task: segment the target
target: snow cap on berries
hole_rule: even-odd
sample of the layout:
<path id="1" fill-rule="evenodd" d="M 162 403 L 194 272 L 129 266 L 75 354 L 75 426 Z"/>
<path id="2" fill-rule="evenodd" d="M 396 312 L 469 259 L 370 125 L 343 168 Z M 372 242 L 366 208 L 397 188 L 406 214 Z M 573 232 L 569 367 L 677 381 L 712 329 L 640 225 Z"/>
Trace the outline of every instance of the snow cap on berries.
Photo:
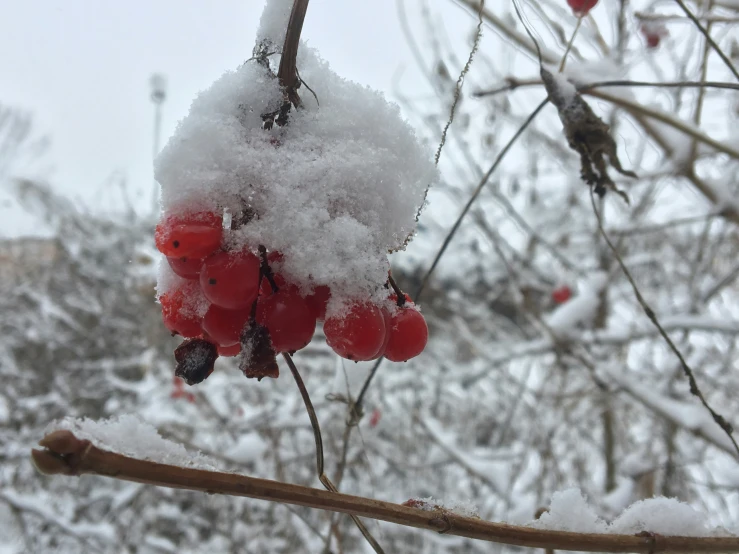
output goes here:
<path id="1" fill-rule="evenodd" d="M 262 115 L 279 109 L 284 99 L 277 79 L 256 61 L 249 61 L 236 70 L 228 72 L 198 96 L 156 162 L 156 177 L 162 188 L 162 201 L 165 214 L 184 209 L 222 209 L 237 214 L 246 204 L 257 213 L 254 219 L 226 239 L 229 248 L 264 246 L 284 253 L 283 274 L 307 293 L 319 285 L 329 285 L 336 299 L 380 294 L 377 287 L 385 283 L 388 269 L 387 252 L 402 249 L 415 230 L 415 219 L 427 187 L 438 178 L 430 151 L 423 147 L 395 104 L 391 104 L 378 92 L 337 76 L 315 51 L 301 44 L 297 64 L 303 81 L 315 91 L 317 99 L 303 86 L 298 90 L 304 107 L 289 113 L 287 126 L 262 129 Z"/>

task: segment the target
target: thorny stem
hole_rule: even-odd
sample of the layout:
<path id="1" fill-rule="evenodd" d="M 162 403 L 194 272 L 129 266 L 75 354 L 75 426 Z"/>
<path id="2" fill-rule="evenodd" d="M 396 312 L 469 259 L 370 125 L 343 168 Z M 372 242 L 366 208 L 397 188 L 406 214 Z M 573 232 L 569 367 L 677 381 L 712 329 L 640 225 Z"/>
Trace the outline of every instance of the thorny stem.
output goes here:
<path id="1" fill-rule="evenodd" d="M 714 420 L 728 436 L 739 457 L 739 446 L 733 436 L 733 428 L 729 422 L 709 405 L 699 387 L 692 370 L 680 351 L 661 325 L 655 313 L 643 297 L 636 283 L 620 255 L 605 231 L 602 223 L 602 219 L 595 202 L 592 189 L 590 189 L 590 195 L 592 208 L 596 217 L 600 233 L 609 247 L 630 284 L 637 300 L 649 320 L 653 323 L 668 346 L 677 357 L 689 383 L 690 393 L 698 398 L 703 405 L 709 412 Z"/>
<path id="2" fill-rule="evenodd" d="M 323 445 L 321 432 L 319 422 L 307 390 L 304 383 L 290 354 L 288 353 L 282 353 L 283 357 L 288 365 L 299 390 L 308 414 L 314 434 L 316 449 L 316 462 L 318 477 L 321 482 L 328 491 L 338 493 L 338 490 L 325 473 Z M 362 534 L 377 554 L 384 554 L 383 550 L 366 527 L 356 515 L 350 513 L 350 516 Z"/>
<path id="3" fill-rule="evenodd" d="M 43 474 L 75 476 L 91 474 L 152 485 L 217 494 L 246 497 L 309 507 L 370 518 L 447 534 L 511 545 L 562 550 L 604 552 L 636 552 L 646 554 L 661 552 L 739 552 L 739 537 L 680 537 L 643 533 L 636 535 L 594 534 L 546 530 L 491 522 L 442 510 L 426 510 L 378 500 L 230 473 L 174 466 L 135 458 L 104 450 L 85 440 L 80 440 L 69 431 L 63 430 L 47 434 L 39 443 L 44 449 L 32 449 L 32 459 L 38 470 Z"/>
<path id="4" fill-rule="evenodd" d="M 578 18 L 577 22 L 569 41 L 566 47 L 566 49 L 563 55 L 558 69 L 560 73 L 564 70 L 566 63 L 567 58 L 572 47 L 576 36 L 580 28 L 584 15 L 585 14 L 581 14 Z"/>

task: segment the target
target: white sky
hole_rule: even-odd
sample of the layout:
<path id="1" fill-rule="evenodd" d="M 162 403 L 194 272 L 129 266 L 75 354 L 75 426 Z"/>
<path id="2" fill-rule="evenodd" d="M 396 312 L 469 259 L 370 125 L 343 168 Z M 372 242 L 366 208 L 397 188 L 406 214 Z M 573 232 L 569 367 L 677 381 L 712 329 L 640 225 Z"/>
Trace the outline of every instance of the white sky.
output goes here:
<path id="1" fill-rule="evenodd" d="M 157 71 L 167 75 L 169 93 L 164 109 L 162 141 L 170 135 L 179 119 L 186 115 L 191 99 L 228 69 L 233 69 L 250 56 L 264 0 L 221 0 L 214 2 L 190 0 L 168 0 L 117 2 L 85 0 L 0 0 L 0 11 L 4 16 L 0 45 L 0 103 L 16 106 L 32 112 L 37 132 L 48 134 L 53 140 L 49 156 L 53 169 L 49 179 L 58 189 L 90 206 L 109 208 L 116 194 L 100 194 L 113 171 L 125 173 L 129 189 L 140 205 L 145 206 L 152 190 L 151 154 L 152 150 L 153 106 L 149 98 L 149 76 Z M 343 76 L 390 93 L 393 77 L 401 67 L 406 70 L 401 84 L 405 92 L 414 90 L 419 78 L 398 22 L 396 0 L 351 1 L 339 0 L 314 0 L 309 7 L 302 36 Z M 28 222 L 19 221 L 16 206 L 7 202 L 7 196 L 0 200 L 0 235 L 26 234 L 30 230 Z M 451 8 L 445 23 L 463 31 L 475 24 L 457 9 Z M 409 17 L 418 18 L 419 0 L 405 1 Z"/>

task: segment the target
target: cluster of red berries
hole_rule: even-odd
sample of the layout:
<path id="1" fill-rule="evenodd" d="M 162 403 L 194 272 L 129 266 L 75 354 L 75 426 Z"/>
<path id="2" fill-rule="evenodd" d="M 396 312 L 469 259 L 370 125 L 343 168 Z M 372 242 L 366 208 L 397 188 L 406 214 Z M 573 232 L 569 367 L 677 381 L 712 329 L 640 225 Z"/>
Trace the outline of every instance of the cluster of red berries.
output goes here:
<path id="1" fill-rule="evenodd" d="M 164 324 L 173 333 L 188 338 L 199 338 L 214 344 L 218 356 L 237 356 L 241 351 L 245 330 L 254 325 L 266 330 L 273 353 L 294 352 L 303 348 L 311 341 L 318 321 L 325 321 L 324 330 L 328 345 L 342 357 L 356 361 L 372 360 L 383 356 L 392 361 L 405 361 L 420 354 L 426 345 L 428 332 L 424 318 L 407 296 L 389 295 L 396 305 L 379 306 L 369 302 L 354 302 L 341 316 L 326 318 L 326 308 L 332 292 L 327 286 L 316 286 L 312 294 L 303 296 L 296 285 L 288 282 L 278 271 L 283 257 L 279 252 L 268 253 L 263 246 L 255 253 L 249 249 L 225 250 L 221 248 L 224 233 L 222 216 L 209 210 L 168 216 L 156 226 L 155 245 L 166 258 L 173 272 L 186 280 L 184 284 L 160 296 Z M 202 315 L 187 309 L 188 299 L 201 292 L 208 302 L 207 311 Z"/>

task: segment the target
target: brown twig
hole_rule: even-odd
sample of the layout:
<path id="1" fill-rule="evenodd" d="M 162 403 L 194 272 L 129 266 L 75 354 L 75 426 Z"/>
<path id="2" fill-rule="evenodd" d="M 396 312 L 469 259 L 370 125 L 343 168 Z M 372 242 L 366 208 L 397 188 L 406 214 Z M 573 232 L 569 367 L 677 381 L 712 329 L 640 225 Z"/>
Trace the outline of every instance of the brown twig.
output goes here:
<path id="1" fill-rule="evenodd" d="M 296 61 L 300 37 L 309 1 L 310 0 L 295 0 L 291 12 L 279 67 L 277 75 L 281 85 L 284 89 L 288 99 L 296 108 L 300 106 L 301 102 L 297 92 L 300 82 L 298 75 Z"/>
<path id="2" fill-rule="evenodd" d="M 246 497 L 349 514 L 447 534 L 518 546 L 564 550 L 600 552 L 637 552 L 641 553 L 670 552 L 739 552 L 739 537 L 687 537 L 648 535 L 591 534 L 544 530 L 485 521 L 481 519 L 460 516 L 450 512 L 431 511 L 372 499 L 229 473 L 174 466 L 134 458 L 104 450 L 85 440 L 80 440 L 67 430 L 60 430 L 45 436 L 39 443 L 45 450 L 34 449 L 31 454 L 36 467 L 43 473 L 75 476 L 92 474 L 153 485 L 218 494 Z"/>
<path id="3" fill-rule="evenodd" d="M 739 80 L 739 73 L 733 65 L 731 61 L 716 43 L 710 35 L 710 34 L 702 25 L 698 19 L 688 8 L 682 0 L 675 0 L 685 14 L 701 32 L 710 46 L 714 49 L 723 62 L 729 69 L 735 77 Z"/>
<path id="4" fill-rule="evenodd" d="M 318 477 L 321 482 L 328 491 L 338 493 L 338 490 L 325 473 L 324 461 L 323 444 L 320 426 L 311 400 L 304 383 L 290 354 L 288 353 L 283 353 L 283 357 L 288 365 L 299 390 L 310 419 L 311 425 L 313 430 L 316 447 L 316 462 Z M 384 551 L 361 521 L 357 515 L 349 513 L 351 518 L 362 534 L 377 554 L 384 554 Z"/>
<path id="5" fill-rule="evenodd" d="M 729 422 L 709 405 L 699 387 L 691 368 L 680 351 L 660 323 L 655 313 L 643 297 L 631 274 L 617 250 L 604 230 L 601 215 L 597 208 L 592 190 L 590 195 L 592 208 L 596 217 L 599 231 L 612 252 L 632 288 L 638 303 L 648 318 L 657 329 L 659 333 L 680 362 L 681 367 L 689 382 L 690 393 L 698 398 L 711 415 L 713 419 L 726 434 L 734 447 L 739 457 L 739 446 L 733 436 L 733 428 Z"/>

